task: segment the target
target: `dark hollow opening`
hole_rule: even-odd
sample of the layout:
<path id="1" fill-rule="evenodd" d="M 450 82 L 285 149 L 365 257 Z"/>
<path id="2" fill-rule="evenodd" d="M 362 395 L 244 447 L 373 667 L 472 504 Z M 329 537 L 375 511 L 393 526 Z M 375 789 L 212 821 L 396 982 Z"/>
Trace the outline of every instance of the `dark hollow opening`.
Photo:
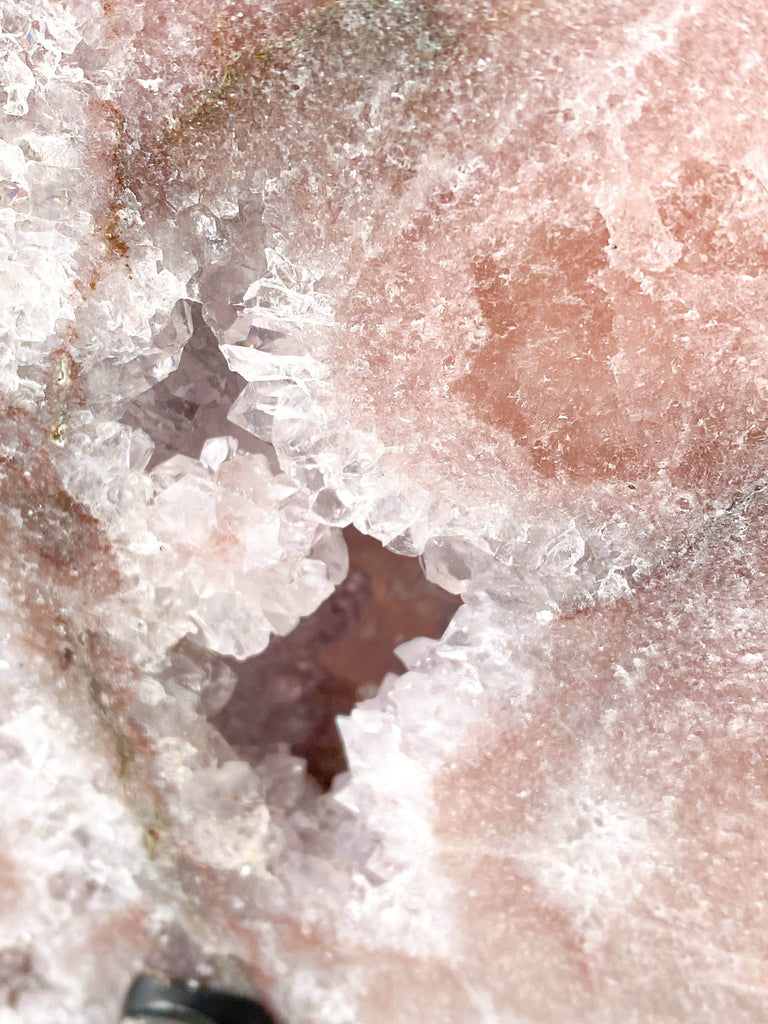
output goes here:
<path id="1" fill-rule="evenodd" d="M 427 581 L 417 559 L 393 554 L 375 540 L 348 526 L 344 533 L 350 556 L 350 572 L 332 595 L 286 637 L 274 637 L 264 652 L 243 662 L 227 659 L 238 680 L 229 703 L 211 719 L 239 756 L 255 765 L 274 749 L 286 749 L 306 760 L 308 773 L 326 790 L 335 776 L 348 768 L 335 720 L 337 715 L 349 714 L 356 703 L 374 694 L 387 672 L 401 673 L 404 667 L 393 651 L 396 646 L 417 636 L 440 637 L 461 600 Z"/>
<path id="2" fill-rule="evenodd" d="M 238 679 L 230 701 L 210 719 L 239 755 L 254 765 L 274 750 L 288 751 L 306 760 L 309 773 L 324 790 L 347 766 L 335 718 L 349 713 L 357 702 L 373 695 L 388 672 L 399 673 L 404 669 L 393 648 L 415 636 L 440 637 L 461 600 L 427 581 L 417 559 L 396 555 L 350 526 L 344 532 L 350 555 L 350 572 L 332 595 L 286 637 L 274 637 L 263 653 L 241 662 L 200 651 L 197 656 L 219 665 L 225 661 Z M 193 331 L 173 372 L 131 402 L 122 421 L 147 432 L 155 445 L 147 470 L 180 453 L 197 459 L 206 439 L 221 435 L 236 436 L 241 450 L 264 453 L 277 471 L 275 450 L 227 420 L 227 413 L 246 382 L 229 369 L 212 332 L 205 323 L 198 304 L 177 310 L 177 316 L 191 316 Z"/>

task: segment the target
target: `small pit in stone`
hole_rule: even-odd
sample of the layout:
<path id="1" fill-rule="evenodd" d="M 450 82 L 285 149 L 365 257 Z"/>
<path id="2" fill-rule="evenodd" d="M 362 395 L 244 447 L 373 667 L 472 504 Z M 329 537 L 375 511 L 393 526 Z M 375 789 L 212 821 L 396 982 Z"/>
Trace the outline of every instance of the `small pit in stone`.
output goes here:
<path id="1" fill-rule="evenodd" d="M 393 648 L 415 636 L 440 637 L 461 601 L 426 579 L 417 559 L 393 554 L 372 538 L 349 526 L 344 532 L 350 556 L 350 572 L 336 590 L 313 614 L 307 617 L 286 637 L 273 637 L 265 652 L 242 662 L 227 659 L 238 680 L 229 703 L 210 720 L 242 758 L 256 765 L 274 750 L 287 750 L 306 761 L 308 772 L 324 790 L 329 788 L 333 778 L 347 768 L 335 716 L 348 714 L 359 701 L 373 696 L 387 673 L 401 673 L 404 669 Z"/>

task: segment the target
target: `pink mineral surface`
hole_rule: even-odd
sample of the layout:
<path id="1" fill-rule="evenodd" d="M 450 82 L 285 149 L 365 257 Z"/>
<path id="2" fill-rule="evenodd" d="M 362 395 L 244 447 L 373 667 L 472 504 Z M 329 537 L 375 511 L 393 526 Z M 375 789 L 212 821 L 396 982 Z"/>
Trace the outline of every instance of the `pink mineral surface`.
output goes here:
<path id="1" fill-rule="evenodd" d="M 0 781 L 0 1020 L 9 1024 L 101 1024 L 119 1019 L 121 997 L 135 972 L 148 968 L 256 993 L 291 1024 L 768 1024 L 768 801 L 765 766 L 768 569 L 765 482 L 768 435 L 768 17 L 758 0 L 335 0 L 0 0 Z"/>

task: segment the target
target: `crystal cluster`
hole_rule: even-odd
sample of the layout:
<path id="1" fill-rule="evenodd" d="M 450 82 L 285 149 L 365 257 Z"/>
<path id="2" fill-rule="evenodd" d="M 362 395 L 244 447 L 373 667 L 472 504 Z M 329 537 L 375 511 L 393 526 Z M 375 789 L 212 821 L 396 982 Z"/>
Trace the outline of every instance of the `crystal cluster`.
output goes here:
<path id="1" fill-rule="evenodd" d="M 421 1017 L 439 1024 L 721 1024 L 768 1020 L 764 978 L 768 849 L 765 773 L 765 459 L 768 417 L 768 166 L 765 159 L 768 22 L 757 0 L 541 0 L 335 0 L 0 0 L 0 779 L 0 1019 L 11 1024 L 97 1024 L 114 1018 L 133 972 L 154 968 L 263 994 L 286 1020 L 314 1024 L 397 1024 Z M 456 601 L 374 554 L 364 536 L 421 561 L 429 580 L 464 602 L 438 637 Z M 328 709 L 339 710 L 346 769 L 328 751 Z"/>

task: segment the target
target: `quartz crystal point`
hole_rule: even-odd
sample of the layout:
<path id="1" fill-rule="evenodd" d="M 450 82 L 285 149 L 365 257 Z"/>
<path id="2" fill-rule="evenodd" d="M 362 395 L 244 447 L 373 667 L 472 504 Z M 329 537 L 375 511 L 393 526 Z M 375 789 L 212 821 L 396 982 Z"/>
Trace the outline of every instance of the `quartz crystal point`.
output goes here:
<path id="1" fill-rule="evenodd" d="M 0 1020 L 5 1024 L 97 1024 L 114 1019 L 132 975 L 152 968 L 264 996 L 280 1017 L 305 1024 L 722 1024 L 767 1023 L 768 800 L 765 782 L 766 691 L 768 323 L 768 17 L 758 0 L 471 0 L 98 0 L 0 0 L 0 780 Z M 423 562 L 428 578 L 464 600 L 440 640 L 416 635 L 396 649 L 404 670 L 358 692 L 360 654 L 339 645 L 330 671 L 362 698 L 339 723 L 348 767 L 323 794 L 288 741 L 242 735 L 253 705 L 238 716 L 239 668 L 320 607 L 347 574 L 346 526 Z M 301 664 L 258 694 L 258 716 L 312 747 Z M 369 585 L 385 605 L 391 584 L 371 562 Z M 372 612 L 357 632 L 388 632 Z"/>

